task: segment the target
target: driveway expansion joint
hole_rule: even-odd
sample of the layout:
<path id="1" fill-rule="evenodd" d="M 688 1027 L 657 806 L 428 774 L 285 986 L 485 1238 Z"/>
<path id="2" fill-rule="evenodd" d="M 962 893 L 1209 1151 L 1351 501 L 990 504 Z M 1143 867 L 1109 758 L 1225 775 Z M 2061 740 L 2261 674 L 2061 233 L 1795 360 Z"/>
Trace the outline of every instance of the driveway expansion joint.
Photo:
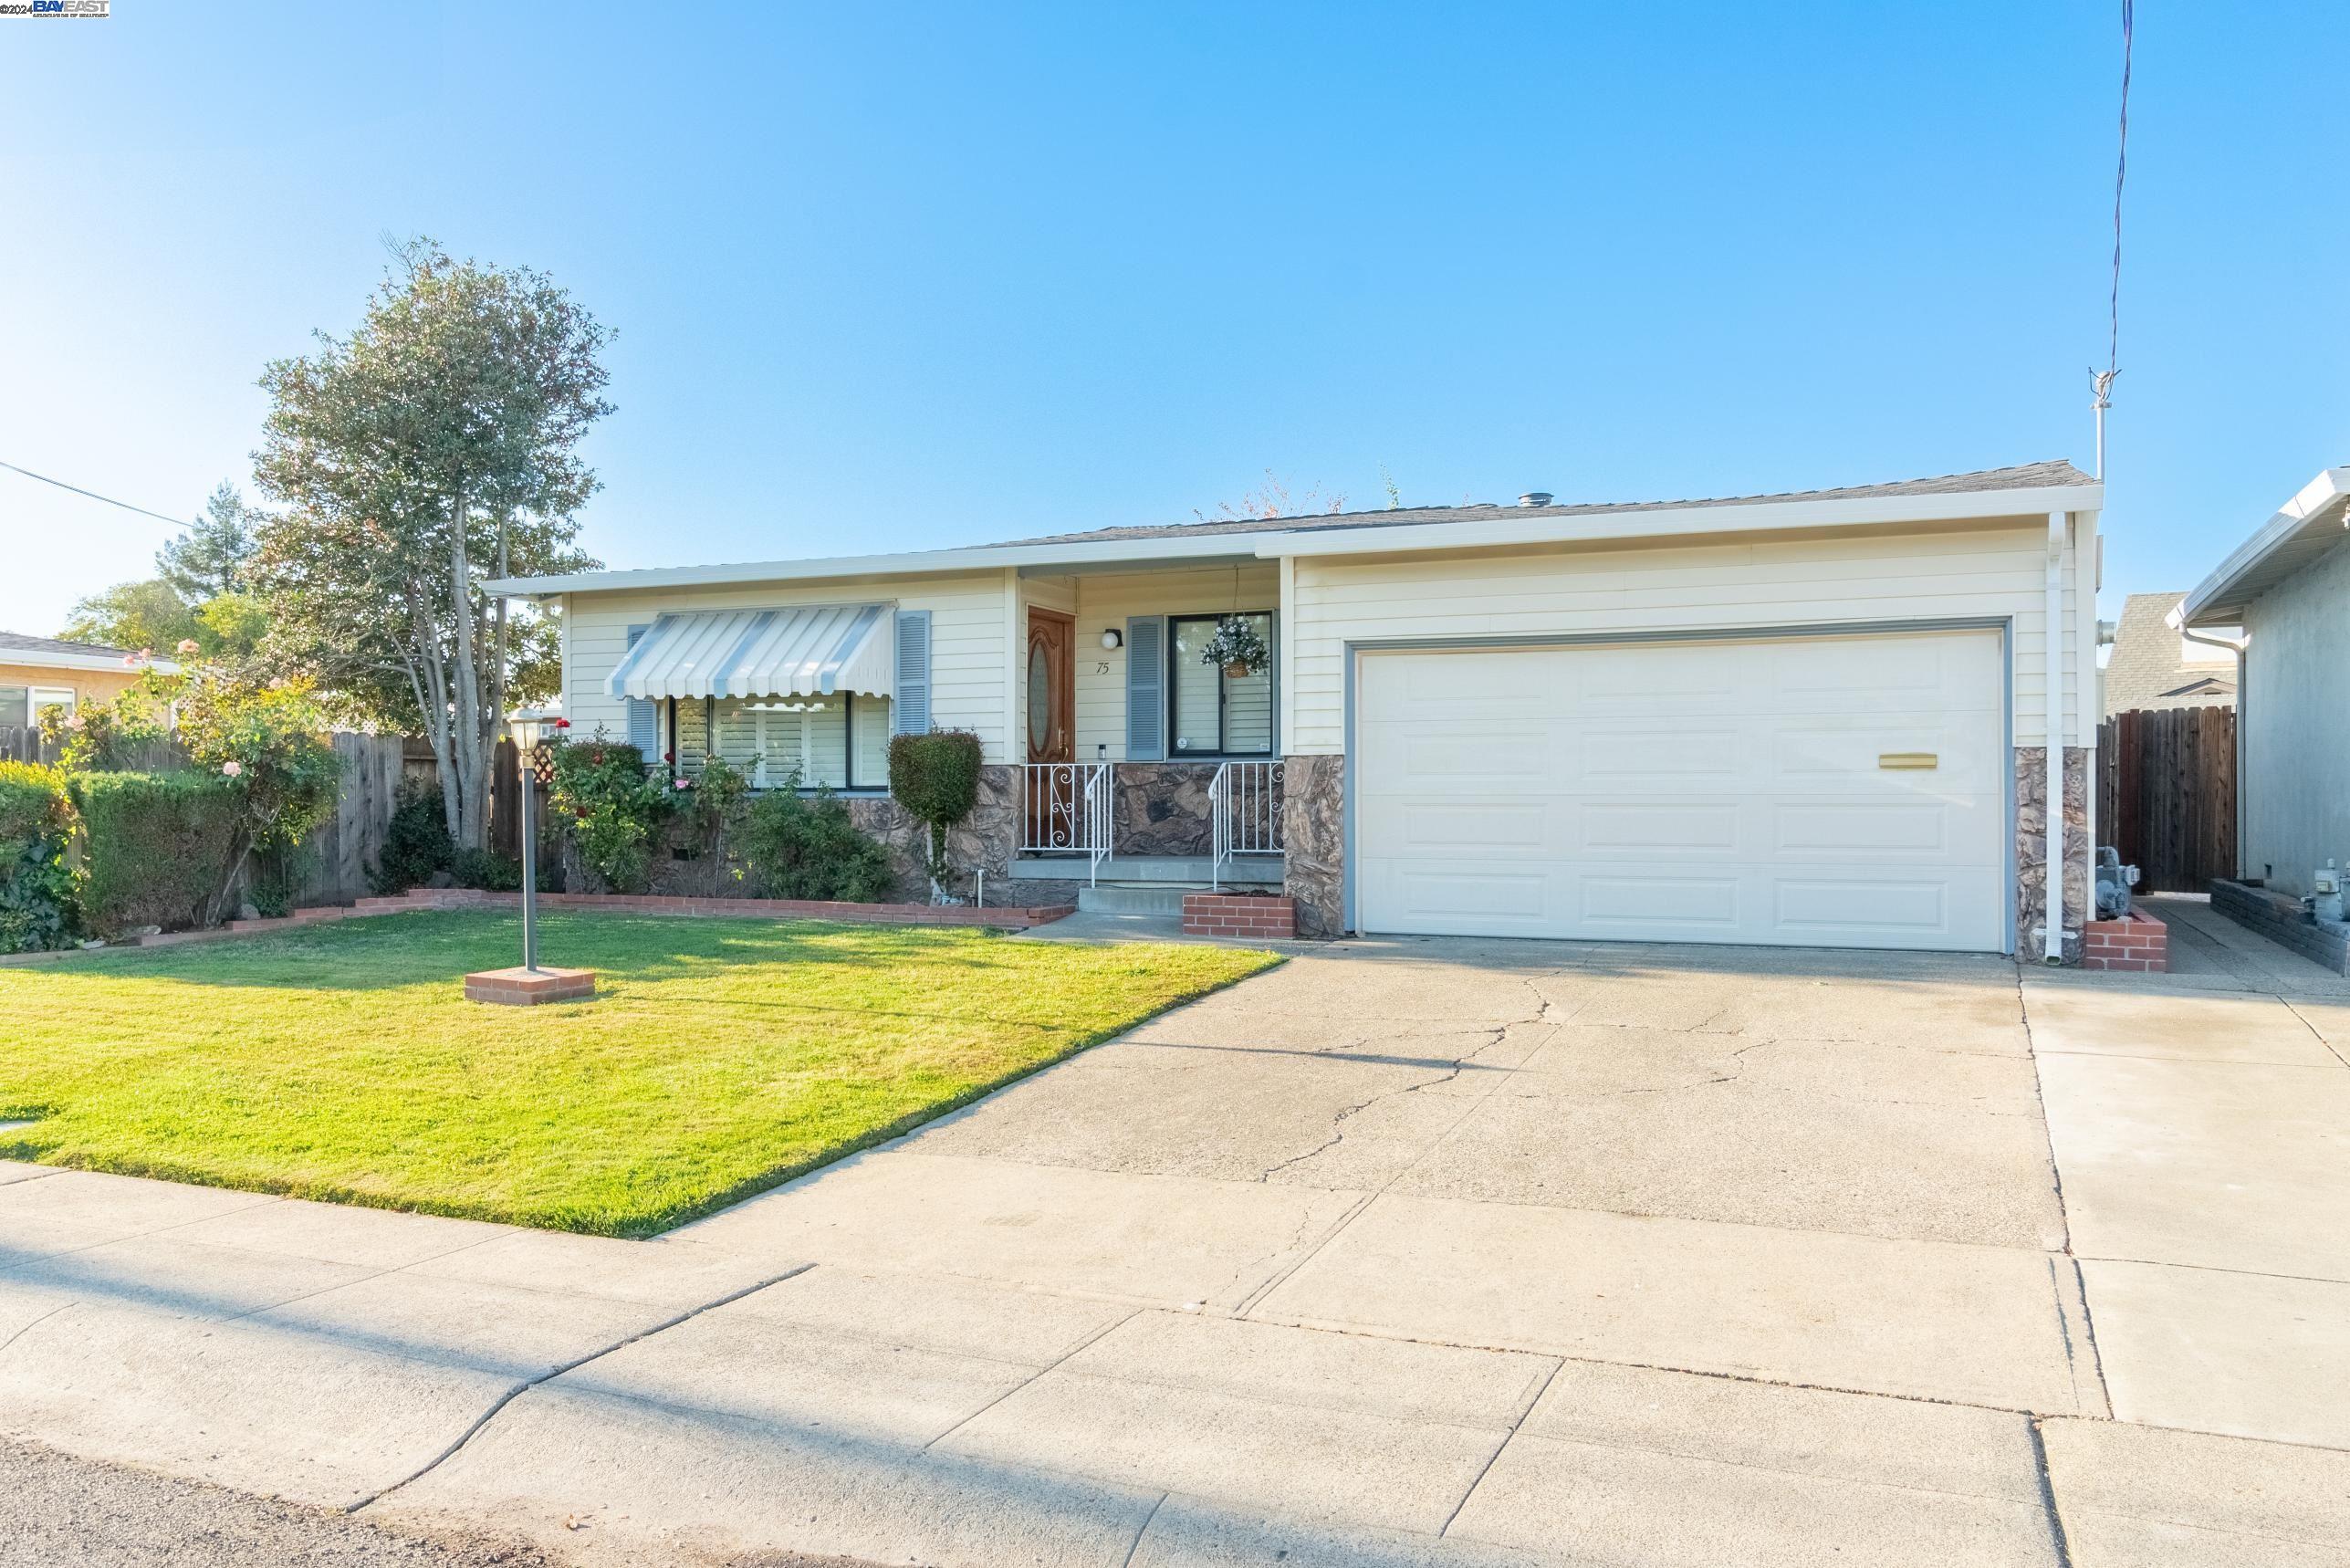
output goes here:
<path id="1" fill-rule="evenodd" d="M 2041 1500 L 2051 1533 L 2057 1568 L 2072 1568 L 2073 1557 L 2057 1496 L 2040 1419 L 2035 1416 L 2028 1425 Z"/>

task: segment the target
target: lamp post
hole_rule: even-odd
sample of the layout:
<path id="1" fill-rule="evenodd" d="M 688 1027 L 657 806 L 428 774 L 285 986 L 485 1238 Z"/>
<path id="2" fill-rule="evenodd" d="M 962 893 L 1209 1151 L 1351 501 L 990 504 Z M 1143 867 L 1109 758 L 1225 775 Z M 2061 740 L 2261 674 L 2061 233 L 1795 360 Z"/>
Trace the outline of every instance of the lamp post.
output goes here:
<path id="1" fill-rule="evenodd" d="M 534 806 L 537 781 L 537 749 L 548 727 L 547 716 L 534 709 L 520 709 L 510 715 L 508 721 L 517 749 L 520 802 L 519 819 L 523 970 L 533 975 L 538 973 L 537 938 L 537 832 Z"/>
<path id="2" fill-rule="evenodd" d="M 588 970 L 541 967 L 538 963 L 537 935 L 537 829 L 534 798 L 538 784 L 551 781 L 552 759 L 542 749 L 546 737 L 560 722 L 541 712 L 525 709 L 509 715 L 507 720 L 517 752 L 518 768 L 523 962 L 518 968 L 473 973 L 465 976 L 465 993 L 469 1001 L 523 1006 L 591 998 L 595 993 L 594 974 Z"/>

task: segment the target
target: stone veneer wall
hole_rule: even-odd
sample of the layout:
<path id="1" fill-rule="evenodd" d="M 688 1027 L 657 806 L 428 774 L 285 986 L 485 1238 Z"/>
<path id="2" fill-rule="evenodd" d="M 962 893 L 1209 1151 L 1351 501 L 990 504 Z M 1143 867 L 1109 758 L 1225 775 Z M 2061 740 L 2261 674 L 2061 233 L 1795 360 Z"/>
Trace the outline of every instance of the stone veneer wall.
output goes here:
<path id="1" fill-rule="evenodd" d="M 1300 755 L 1286 758 L 1283 823 L 1286 853 L 1284 892 L 1295 904 L 1297 936 L 1302 938 L 1331 939 L 1345 935 L 1344 892 L 1344 757 L 1335 755 Z"/>
<path id="2" fill-rule="evenodd" d="M 948 834 L 948 853 L 956 873 L 950 891 L 967 897 L 972 890 L 972 871 L 984 868 L 987 873 L 987 901 L 993 905 L 1071 901 L 1077 882 L 1016 888 L 1008 873 L 1018 845 L 1018 781 L 1015 768 L 992 764 L 982 768 L 973 815 Z M 891 797 L 856 795 L 841 797 L 853 825 L 888 848 L 895 877 L 890 896 L 899 902 L 927 903 L 930 889 L 923 869 L 923 829 Z M 748 884 L 724 874 L 714 883 L 710 863 L 701 859 L 678 860 L 673 852 L 686 835 L 674 826 L 656 847 L 648 873 L 648 893 L 664 896 L 722 896 L 744 891 Z M 560 849 L 561 885 L 567 891 L 601 894 L 610 891 L 580 857 L 575 842 L 566 834 Z M 730 866 L 741 870 L 740 862 L 730 854 Z"/>
<path id="3" fill-rule="evenodd" d="M 1016 768 L 990 764 L 982 767 L 973 814 L 947 834 L 947 856 L 954 869 L 949 891 L 967 897 L 972 890 L 972 872 L 984 869 L 987 873 L 989 903 L 1009 902 L 1011 894 L 1008 871 L 1018 843 L 1019 783 Z M 892 797 L 845 797 L 853 824 L 888 847 L 898 875 L 897 896 L 910 900 L 927 899 L 929 886 L 921 867 L 926 852 L 923 841 L 925 831 Z"/>
<path id="4" fill-rule="evenodd" d="M 2015 831 L 2018 957 L 2039 963 L 2045 957 L 2033 929 L 2042 924 L 2046 899 L 2045 747 L 2015 747 L 2016 807 Z M 2091 915 L 2091 847 L 2088 841 L 2088 749 L 2066 747 L 2063 771 L 2064 871 L 2063 893 L 2063 962 L 2077 966 L 2083 956 L 2083 927 Z"/>

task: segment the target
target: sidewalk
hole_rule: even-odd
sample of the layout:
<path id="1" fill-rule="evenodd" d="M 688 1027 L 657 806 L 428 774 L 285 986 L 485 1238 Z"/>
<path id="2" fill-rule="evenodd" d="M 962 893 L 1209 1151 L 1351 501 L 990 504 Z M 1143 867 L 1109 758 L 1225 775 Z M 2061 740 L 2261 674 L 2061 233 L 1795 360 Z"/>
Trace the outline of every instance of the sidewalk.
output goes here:
<path id="1" fill-rule="evenodd" d="M 653 1242 L 609 1240 L 0 1164 L 0 1435 L 420 1531 L 521 1535 L 552 1560 L 641 1567 L 811 1555 L 988 1568 L 1472 1563 L 1713 1567 L 1729 1562 L 2069 1568 L 2350 1563 L 2350 1256 L 2344 1253 L 2350 1006 L 2172 977 L 2044 977 L 1992 958 L 1404 941 L 1321 947 L 886 1145 Z"/>

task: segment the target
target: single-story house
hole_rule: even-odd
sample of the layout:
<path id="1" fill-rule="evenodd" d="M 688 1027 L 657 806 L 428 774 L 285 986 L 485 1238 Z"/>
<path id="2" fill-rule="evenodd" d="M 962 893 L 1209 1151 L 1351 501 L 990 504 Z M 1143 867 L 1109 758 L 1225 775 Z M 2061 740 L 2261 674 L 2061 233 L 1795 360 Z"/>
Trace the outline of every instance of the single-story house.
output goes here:
<path id="1" fill-rule="evenodd" d="M 2130 595 L 2126 598 L 2103 674 L 2104 712 L 2108 718 L 2124 712 L 2232 706 L 2236 696 L 2235 657 L 2229 648 L 2192 638 L 2180 630 L 2173 617 L 2188 596 L 2177 592 Z"/>
<path id="2" fill-rule="evenodd" d="M 82 704 L 111 700 L 151 667 L 176 668 L 167 661 L 141 662 L 136 652 L 101 645 L 0 632 L 0 732 L 35 725 L 42 709 L 56 706 L 70 711 Z"/>
<path id="3" fill-rule="evenodd" d="M 2238 707 L 2238 855 L 2241 874 L 2291 898 L 2311 895 L 2313 872 L 2329 860 L 2350 867 L 2350 791 L 2343 787 L 2350 758 L 2350 465 L 2323 471 L 2256 530 L 2186 597 L 2178 615 L 2180 627 L 2240 642 Z"/>
<path id="4" fill-rule="evenodd" d="M 2050 747 L 2061 754 L 2063 921 L 2075 947 L 2086 893 L 2095 684 L 2094 569 L 2102 486 L 2063 461 L 1901 483 L 1729 499 L 1608 505 L 1457 506 L 1102 529 L 961 549 L 503 580 L 493 590 L 560 606 L 564 707 L 580 737 L 603 728 L 690 772 L 706 754 L 760 759 L 763 784 L 829 784 L 889 837 L 885 743 L 893 732 L 954 727 L 977 735 L 987 761 L 983 805 L 955 850 L 1004 903 L 1003 883 L 1070 886 L 1097 881 L 1278 886 L 1295 897 L 1302 934 L 1424 934 L 2041 953 L 2049 878 Z M 1235 616 L 1265 653 L 1225 665 L 1216 635 Z"/>

